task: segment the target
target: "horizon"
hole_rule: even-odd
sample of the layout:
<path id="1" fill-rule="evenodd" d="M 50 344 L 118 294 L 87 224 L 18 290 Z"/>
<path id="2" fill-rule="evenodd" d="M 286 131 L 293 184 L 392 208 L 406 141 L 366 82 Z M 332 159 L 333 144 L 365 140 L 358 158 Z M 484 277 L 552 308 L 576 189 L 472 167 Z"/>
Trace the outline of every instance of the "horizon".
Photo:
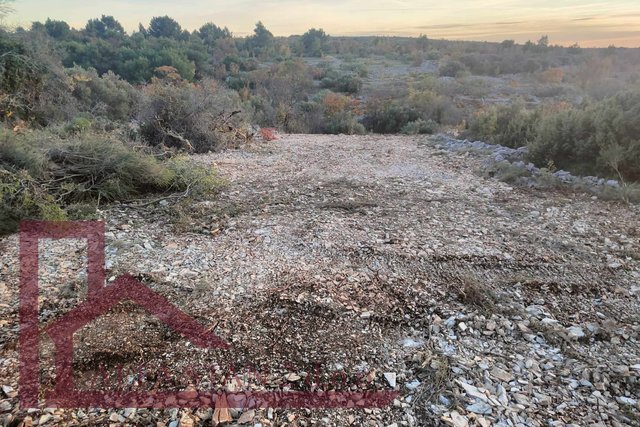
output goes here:
<path id="1" fill-rule="evenodd" d="M 109 1 L 98 6 L 84 3 L 78 0 L 24 0 L 12 2 L 12 11 L 5 19 L 9 25 L 29 27 L 32 21 L 63 20 L 76 29 L 82 29 L 88 20 L 103 15 L 113 15 L 129 33 L 136 31 L 140 23 L 146 26 L 152 17 L 168 15 L 180 23 L 183 28 L 192 31 L 209 22 L 229 29 L 235 37 L 251 35 L 256 22 L 261 21 L 276 36 L 283 37 L 302 34 L 311 28 L 322 28 L 330 36 L 385 36 L 416 37 L 422 34 L 433 39 L 498 42 L 510 38 L 519 43 L 536 40 L 543 35 L 548 35 L 551 44 L 566 46 L 577 43 L 582 47 L 640 47 L 640 4 L 629 0 L 622 0 L 613 5 L 593 0 L 543 0 L 534 7 L 528 6 L 521 0 L 487 0 L 480 2 L 461 0 L 452 5 L 443 5 L 433 1 L 397 0 L 392 3 L 377 1 L 367 3 L 357 0 L 320 2 L 316 0 L 303 3 L 288 0 L 280 1 L 274 0 L 258 3 L 254 0 L 208 2 L 204 0 L 193 0 L 190 7 L 164 0 Z M 279 11 L 283 7 L 287 9 L 286 17 Z"/>

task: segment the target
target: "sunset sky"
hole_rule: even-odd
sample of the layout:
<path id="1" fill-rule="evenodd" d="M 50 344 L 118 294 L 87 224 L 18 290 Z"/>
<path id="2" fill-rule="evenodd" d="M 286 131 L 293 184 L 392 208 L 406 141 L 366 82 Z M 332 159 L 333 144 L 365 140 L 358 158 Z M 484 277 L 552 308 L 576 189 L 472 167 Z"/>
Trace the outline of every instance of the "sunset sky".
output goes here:
<path id="1" fill-rule="evenodd" d="M 426 34 L 432 38 L 499 41 L 506 39 L 514 39 L 519 42 L 538 39 L 542 34 L 549 34 L 551 43 L 567 45 L 577 42 L 583 47 L 616 45 L 640 48 L 640 0 L 451 0 L 385 0 L 195 0 L 187 1 L 165 0 L 124 0 L 90 2 L 86 0 L 16 0 L 13 5 L 14 12 L 6 19 L 10 24 L 28 26 L 33 21 L 43 21 L 48 17 L 65 20 L 76 28 L 82 28 L 89 18 L 98 17 L 102 14 L 113 15 L 130 31 L 136 29 L 141 21 L 145 26 L 153 16 L 168 15 L 176 19 L 186 28 L 192 30 L 209 21 L 228 27 L 235 35 L 242 36 L 250 33 L 259 19 L 276 35 L 300 34 L 312 27 L 320 27 L 332 35 L 413 35 Z"/>

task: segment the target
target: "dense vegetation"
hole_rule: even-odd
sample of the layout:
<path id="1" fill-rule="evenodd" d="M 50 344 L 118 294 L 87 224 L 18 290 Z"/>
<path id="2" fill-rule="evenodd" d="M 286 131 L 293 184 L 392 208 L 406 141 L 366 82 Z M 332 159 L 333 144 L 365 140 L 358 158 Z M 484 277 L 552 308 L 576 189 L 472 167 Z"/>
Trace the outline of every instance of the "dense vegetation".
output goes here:
<path id="1" fill-rule="evenodd" d="M 0 139 L 0 219 L 6 232 L 22 217 L 65 217 L 107 201 L 131 199 L 147 192 L 211 192 L 217 181 L 212 173 L 182 166 L 176 156 L 180 151 L 201 152 L 236 146 L 252 136 L 252 124 L 297 133 L 386 133 L 427 134 L 442 131 L 465 132 L 473 137 L 513 147 L 528 145 L 532 161 L 581 173 L 615 177 L 627 181 L 640 181 L 640 92 L 628 90 L 640 80 L 637 70 L 640 60 L 639 50 L 609 48 L 600 50 L 550 46 L 547 37 L 520 46 L 509 40 L 502 43 L 452 42 L 419 38 L 371 37 L 331 37 L 320 29 L 311 29 L 301 36 L 276 37 L 259 21 L 250 37 L 235 38 L 229 29 L 210 23 L 190 32 L 170 17 L 158 17 L 129 35 L 114 17 L 103 16 L 76 30 L 63 21 L 34 22 L 31 28 L 0 32 L 0 113 L 3 118 Z M 511 106 L 499 105 L 504 96 Z"/>
<path id="2" fill-rule="evenodd" d="M 509 147 L 528 146 L 530 160 L 539 165 L 549 165 L 583 175 L 613 176 L 623 182 L 640 182 L 640 91 L 636 90 L 619 94 L 599 101 L 585 102 L 578 106 L 558 105 L 553 108 L 538 108 L 534 110 L 527 110 L 522 102 L 516 103 L 511 106 L 494 108 L 478 113 L 471 123 L 470 132 L 473 137 Z"/>

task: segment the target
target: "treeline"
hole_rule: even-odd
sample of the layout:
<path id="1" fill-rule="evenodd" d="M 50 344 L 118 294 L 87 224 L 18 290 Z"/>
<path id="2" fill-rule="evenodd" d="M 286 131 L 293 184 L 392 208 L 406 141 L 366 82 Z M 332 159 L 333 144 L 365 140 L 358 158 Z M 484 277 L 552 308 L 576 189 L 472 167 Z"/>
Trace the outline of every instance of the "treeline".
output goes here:
<path id="1" fill-rule="evenodd" d="M 191 81 L 214 77 L 222 80 L 235 71 L 258 68 L 258 60 L 270 59 L 277 60 L 292 57 L 292 48 L 299 55 L 321 55 L 327 35 L 321 30 L 311 30 L 301 38 L 295 46 L 277 40 L 261 22 L 257 23 L 253 35 L 245 38 L 233 38 L 230 30 L 208 22 L 193 32 L 183 29 L 178 22 L 167 16 L 153 18 L 147 26 L 140 24 L 139 30 L 127 35 L 120 23 L 110 15 L 90 20 L 83 29 L 75 30 L 63 21 L 48 20 L 43 23 L 35 22 L 28 31 L 20 27 L 16 32 L 23 40 L 38 43 L 47 43 L 54 48 L 54 54 L 59 56 L 63 66 L 68 68 L 76 66 L 95 69 L 100 75 L 110 71 L 131 83 L 147 83 L 154 75 L 154 70 L 159 67 L 168 66 L 174 67 L 183 79 Z"/>
<path id="2" fill-rule="evenodd" d="M 79 66 L 96 69 L 100 74 L 111 71 L 133 84 L 149 81 L 156 67 L 171 66 L 177 69 L 182 78 L 192 81 L 207 77 L 222 79 L 237 72 L 255 69 L 260 62 L 280 61 L 297 57 L 320 57 L 324 55 L 343 55 L 364 58 L 378 55 L 411 63 L 419 63 L 425 60 L 449 59 L 440 70 L 441 75 L 453 76 L 466 71 L 478 75 L 494 75 L 539 72 L 550 68 L 581 64 L 586 60 L 578 44 L 570 47 L 550 46 L 548 37 L 544 36 L 537 41 L 519 45 L 509 39 L 501 43 L 463 42 L 431 40 L 424 36 L 417 38 L 389 37 L 331 37 L 322 30 L 313 28 L 301 36 L 275 37 L 260 21 L 256 24 L 253 34 L 248 37 L 234 37 L 228 28 L 208 23 L 191 32 L 182 28 L 178 22 L 167 16 L 153 18 L 146 27 L 140 23 L 138 30 L 128 35 L 113 16 L 89 20 L 83 29 L 73 29 L 64 21 L 50 20 L 33 23 L 30 29 L 18 28 L 16 33 L 41 43 L 44 37 L 50 38 L 65 67 Z M 615 56 L 616 49 L 612 47 L 609 52 Z"/>

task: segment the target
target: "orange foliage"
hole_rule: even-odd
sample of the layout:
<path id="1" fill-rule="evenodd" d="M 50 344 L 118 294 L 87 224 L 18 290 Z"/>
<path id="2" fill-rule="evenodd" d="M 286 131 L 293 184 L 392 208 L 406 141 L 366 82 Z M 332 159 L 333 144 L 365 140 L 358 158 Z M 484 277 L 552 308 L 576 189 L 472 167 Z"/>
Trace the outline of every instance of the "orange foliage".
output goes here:
<path id="1" fill-rule="evenodd" d="M 325 97 L 323 101 L 324 107 L 327 114 L 332 115 L 336 114 L 349 108 L 352 104 L 352 100 L 350 97 L 336 93 L 330 92 Z"/>
<path id="2" fill-rule="evenodd" d="M 559 68 L 550 68 L 541 73 L 540 77 L 540 81 L 544 83 L 553 83 L 557 84 L 562 82 L 564 75 L 564 71 Z"/>
<path id="3" fill-rule="evenodd" d="M 158 78 L 163 79 L 167 79 L 173 81 L 178 81 L 183 80 L 179 73 L 177 69 L 171 66 L 161 66 L 156 68 L 155 68 L 154 72 Z"/>
<path id="4" fill-rule="evenodd" d="M 261 128 L 260 130 L 260 134 L 263 140 L 267 141 L 271 141 L 279 139 L 274 128 Z"/>

